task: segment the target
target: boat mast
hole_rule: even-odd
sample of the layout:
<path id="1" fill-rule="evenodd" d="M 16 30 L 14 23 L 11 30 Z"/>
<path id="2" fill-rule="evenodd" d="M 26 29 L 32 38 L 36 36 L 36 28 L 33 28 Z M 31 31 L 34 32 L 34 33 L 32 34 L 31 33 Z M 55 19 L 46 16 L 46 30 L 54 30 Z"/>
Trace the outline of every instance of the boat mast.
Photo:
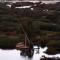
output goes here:
<path id="1" fill-rule="evenodd" d="M 21 21 L 19 19 L 18 23 L 19 22 L 21 28 L 25 35 L 25 47 L 28 39 L 29 46 L 30 44 L 30 39 L 29 39 L 25 30 Z M 22 6 L 22 1 L 24 0 L 21 0 L 21 8 Z M 32 41 L 31 43 L 33 44 Z"/>

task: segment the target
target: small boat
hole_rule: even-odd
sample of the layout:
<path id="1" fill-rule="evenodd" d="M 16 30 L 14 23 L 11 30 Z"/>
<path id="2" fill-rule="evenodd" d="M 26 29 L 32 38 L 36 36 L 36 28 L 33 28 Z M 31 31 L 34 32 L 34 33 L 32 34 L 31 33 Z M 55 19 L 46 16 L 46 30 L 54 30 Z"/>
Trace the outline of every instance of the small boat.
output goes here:
<path id="1" fill-rule="evenodd" d="M 16 49 L 21 50 L 21 55 L 24 56 L 32 57 L 34 52 L 34 49 L 29 46 L 25 45 L 24 42 L 21 42 L 16 45 Z"/>

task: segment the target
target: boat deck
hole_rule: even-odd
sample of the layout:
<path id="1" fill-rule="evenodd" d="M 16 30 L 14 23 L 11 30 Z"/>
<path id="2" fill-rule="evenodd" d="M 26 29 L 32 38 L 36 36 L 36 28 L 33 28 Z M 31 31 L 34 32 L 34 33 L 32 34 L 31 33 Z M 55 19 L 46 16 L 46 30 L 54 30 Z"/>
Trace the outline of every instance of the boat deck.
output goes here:
<path id="1" fill-rule="evenodd" d="M 19 42 L 16 46 L 16 48 L 20 50 L 25 49 L 29 49 L 29 46 L 25 46 L 25 45 L 22 41 L 20 44 Z"/>

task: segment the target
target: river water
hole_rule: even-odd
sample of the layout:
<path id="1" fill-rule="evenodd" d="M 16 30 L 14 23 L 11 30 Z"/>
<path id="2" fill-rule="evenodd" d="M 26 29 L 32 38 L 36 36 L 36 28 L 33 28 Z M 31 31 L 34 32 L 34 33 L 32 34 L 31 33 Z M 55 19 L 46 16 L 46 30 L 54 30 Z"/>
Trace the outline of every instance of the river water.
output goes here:
<path id="1" fill-rule="evenodd" d="M 49 55 L 44 53 L 47 49 L 47 47 L 43 48 L 40 47 L 39 52 L 38 54 L 37 52 L 38 50 L 36 49 L 35 48 L 34 53 L 32 58 L 28 58 L 28 56 L 22 56 L 20 55 L 21 51 L 19 50 L 14 49 L 12 50 L 4 50 L 0 49 L 0 60 L 40 60 L 41 59 L 43 55 L 47 57 L 51 57 L 49 58 L 53 57 L 58 58 L 56 57 L 60 58 L 60 54 L 53 55 Z"/>

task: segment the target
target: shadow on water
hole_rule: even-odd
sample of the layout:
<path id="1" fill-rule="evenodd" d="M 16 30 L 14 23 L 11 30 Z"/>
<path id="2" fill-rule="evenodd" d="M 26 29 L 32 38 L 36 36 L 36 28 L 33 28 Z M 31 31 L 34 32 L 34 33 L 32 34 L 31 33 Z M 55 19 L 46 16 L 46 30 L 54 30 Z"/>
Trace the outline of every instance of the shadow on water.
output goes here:
<path id="1" fill-rule="evenodd" d="M 34 53 L 34 49 L 25 49 L 27 50 L 22 50 L 20 54 L 21 55 L 26 57 L 27 56 L 30 58 L 32 58 Z"/>
<path id="2" fill-rule="evenodd" d="M 28 59 L 33 60 L 35 60 L 36 57 L 36 59 L 45 60 L 60 60 L 60 54 L 53 55 L 49 55 L 45 53 L 48 48 L 47 47 L 43 48 L 40 47 L 39 49 L 31 50 L 24 50 L 20 52 L 20 55 L 24 57 L 26 57 L 27 55 Z M 37 54 L 37 58 L 36 56 Z"/>
<path id="3" fill-rule="evenodd" d="M 40 52 L 42 55 L 42 52 L 46 51 L 47 47 L 45 48 L 44 49 L 44 50 L 40 48 L 42 47 L 38 47 L 36 46 L 32 49 L 28 49 L 20 50 L 21 52 L 20 51 L 20 56 L 26 57 L 27 56 L 29 58 L 33 58 L 35 54 L 36 56 L 36 54 L 40 55 Z M 41 49 L 41 53 L 40 51 Z"/>

